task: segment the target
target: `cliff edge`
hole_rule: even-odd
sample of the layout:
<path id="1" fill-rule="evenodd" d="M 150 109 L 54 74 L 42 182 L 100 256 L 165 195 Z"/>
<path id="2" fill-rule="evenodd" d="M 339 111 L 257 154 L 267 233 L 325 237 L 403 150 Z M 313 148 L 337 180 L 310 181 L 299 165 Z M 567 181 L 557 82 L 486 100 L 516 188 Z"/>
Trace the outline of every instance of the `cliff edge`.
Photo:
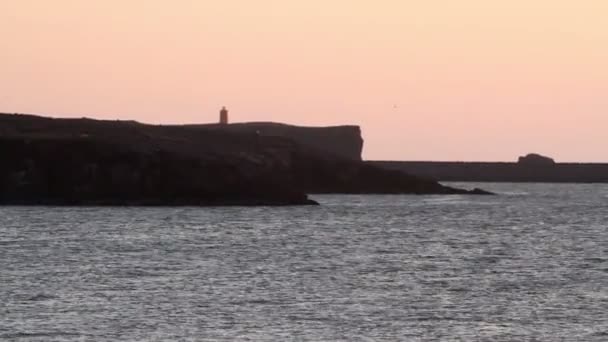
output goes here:
<path id="1" fill-rule="evenodd" d="M 268 137 L 280 137 L 287 138 L 321 154 L 326 154 L 339 159 L 344 159 L 358 161 L 362 161 L 362 151 L 364 143 L 360 127 L 351 125 L 320 127 L 304 127 L 272 122 L 250 122 L 246 123 L 235 123 L 224 125 L 211 124 L 207 125 L 189 125 L 183 126 L 192 128 L 221 130 L 227 132 L 246 133 L 255 134 Z"/>

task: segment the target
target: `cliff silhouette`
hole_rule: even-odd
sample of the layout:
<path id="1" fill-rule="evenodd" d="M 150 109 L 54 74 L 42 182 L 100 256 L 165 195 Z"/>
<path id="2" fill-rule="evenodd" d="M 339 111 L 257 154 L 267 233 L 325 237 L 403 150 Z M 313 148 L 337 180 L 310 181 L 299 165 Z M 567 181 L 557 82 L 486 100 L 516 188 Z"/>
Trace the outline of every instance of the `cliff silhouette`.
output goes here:
<path id="1" fill-rule="evenodd" d="M 358 127 L 307 128 L 271 123 L 260 123 L 229 125 L 149 125 L 131 121 L 109 121 L 86 119 L 57 119 L 28 115 L 0 114 L 0 204 L 105 205 L 280 205 L 315 204 L 308 198 L 307 193 L 401 193 L 424 194 L 464 194 L 472 192 L 443 186 L 434 181 L 391 170 L 387 170 L 359 160 L 362 141 Z"/>
<path id="2" fill-rule="evenodd" d="M 277 136 L 289 138 L 289 139 L 321 154 L 327 154 L 339 159 L 362 161 L 362 152 L 364 143 L 360 127 L 352 125 L 335 126 L 325 127 L 304 127 L 272 122 L 250 122 L 248 123 L 235 123 L 228 125 L 215 124 L 197 125 L 188 125 L 183 127 L 207 129 L 218 129 L 228 132 L 257 134 L 261 136 Z"/>

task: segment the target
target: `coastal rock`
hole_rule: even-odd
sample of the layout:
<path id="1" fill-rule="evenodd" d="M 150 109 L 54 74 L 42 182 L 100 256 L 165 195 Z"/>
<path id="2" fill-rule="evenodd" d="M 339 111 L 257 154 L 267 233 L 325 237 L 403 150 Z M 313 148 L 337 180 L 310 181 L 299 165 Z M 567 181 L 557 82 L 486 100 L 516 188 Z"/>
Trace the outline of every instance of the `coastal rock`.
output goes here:
<path id="1" fill-rule="evenodd" d="M 494 193 L 478 188 L 474 188 L 474 189 L 469 191 L 468 193 L 474 195 L 493 195 Z"/>
<path id="2" fill-rule="evenodd" d="M 319 160 L 318 156 L 304 155 L 294 159 L 293 166 L 293 177 L 298 185 L 308 193 L 357 194 L 482 194 L 482 189 L 478 189 L 474 193 L 466 190 L 443 186 L 435 180 L 411 175 L 400 171 L 384 169 L 368 162 L 355 162 L 344 160 Z M 491 194 L 488 191 L 483 194 Z"/>
<path id="3" fill-rule="evenodd" d="M 57 205 L 187 205 L 205 206 L 226 205 L 289 205 L 316 204 L 303 192 L 292 187 L 287 178 L 243 160 L 228 158 L 220 161 L 213 159 L 193 158 L 163 151 L 147 153 L 131 149 L 127 146 L 79 139 L 36 139 L 0 138 L 0 204 Z"/>
<path id="4" fill-rule="evenodd" d="M 552 158 L 548 157 L 538 154 L 534 153 L 532 153 L 518 158 L 518 164 L 522 165 L 539 166 L 550 166 L 555 165 L 555 161 Z"/>

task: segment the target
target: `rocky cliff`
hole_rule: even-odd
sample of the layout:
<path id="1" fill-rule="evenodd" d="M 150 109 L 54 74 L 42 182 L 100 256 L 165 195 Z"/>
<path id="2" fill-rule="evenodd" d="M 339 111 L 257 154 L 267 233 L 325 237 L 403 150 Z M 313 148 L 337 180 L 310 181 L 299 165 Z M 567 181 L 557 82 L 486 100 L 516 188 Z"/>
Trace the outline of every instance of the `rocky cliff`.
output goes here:
<path id="1" fill-rule="evenodd" d="M 360 127 L 354 126 L 306 127 L 289 125 L 280 123 L 266 122 L 252 122 L 250 123 L 236 123 L 228 125 L 190 125 L 186 127 L 193 127 L 211 129 L 216 129 L 231 132 L 251 133 L 263 136 L 288 138 L 310 149 L 315 150 L 319 153 L 324 153 L 340 159 L 354 160 L 358 161 L 362 160 L 363 139 Z"/>
<path id="2" fill-rule="evenodd" d="M 250 160 L 227 158 L 195 158 L 161 149 L 153 151 L 145 151 L 123 145 L 84 138 L 0 138 L 0 204 L 83 205 L 279 205 L 314 204 L 301 190 L 292 188 L 285 177 Z"/>
<path id="3" fill-rule="evenodd" d="M 11 204 L 27 203 L 32 204 L 165 205 L 272 205 L 314 204 L 301 189 L 293 186 L 286 171 L 291 143 L 273 138 L 261 138 L 252 134 L 234 133 L 175 126 L 156 126 L 127 121 L 102 121 L 86 119 L 55 119 L 25 115 L 0 115 L 0 203 Z"/>
<path id="4" fill-rule="evenodd" d="M 207 126 L 159 126 L 121 121 L 101 121 L 86 119 L 53 119 L 33 116 L 0 114 L 0 204 L 189 205 L 275 205 L 312 204 L 305 193 L 398 193 L 431 194 L 470 193 L 465 191 L 442 186 L 434 181 L 423 179 L 396 171 L 386 170 L 367 163 L 338 156 L 278 134 L 263 134 L 256 130 L 223 129 Z"/>

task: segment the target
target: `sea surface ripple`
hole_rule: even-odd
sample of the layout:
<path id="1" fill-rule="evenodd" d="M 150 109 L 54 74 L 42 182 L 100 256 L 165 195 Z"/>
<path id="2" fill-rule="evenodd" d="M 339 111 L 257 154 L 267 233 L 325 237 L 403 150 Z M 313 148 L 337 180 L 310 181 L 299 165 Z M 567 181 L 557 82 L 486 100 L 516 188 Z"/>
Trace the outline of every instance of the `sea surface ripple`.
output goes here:
<path id="1" fill-rule="evenodd" d="M 109 208 L 0 207 L 0 340 L 5 341 L 608 341 L 608 185 L 506 184 L 465 184 L 499 192 L 500 196 L 312 196 L 323 204 L 319 207 L 249 208 Z"/>

